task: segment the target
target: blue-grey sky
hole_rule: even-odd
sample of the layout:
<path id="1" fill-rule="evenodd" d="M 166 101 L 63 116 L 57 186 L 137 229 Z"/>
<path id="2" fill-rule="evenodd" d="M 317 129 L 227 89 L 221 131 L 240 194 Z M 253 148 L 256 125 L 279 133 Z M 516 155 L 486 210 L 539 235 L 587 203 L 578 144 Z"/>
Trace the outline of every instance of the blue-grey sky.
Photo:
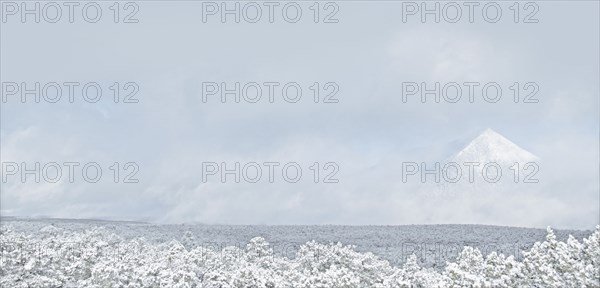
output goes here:
<path id="1" fill-rule="evenodd" d="M 599 5 L 597 1 L 538 1 L 537 23 L 514 23 L 510 2 L 498 2 L 503 10 L 501 21 L 489 24 L 476 12 L 474 23 L 464 20 L 454 23 L 421 22 L 418 15 L 402 20 L 402 3 L 390 1 L 337 2 L 336 23 L 313 23 L 312 2 L 297 2 L 304 14 L 298 23 L 284 22 L 277 7 L 273 24 L 263 18 L 257 23 L 222 21 L 212 14 L 203 24 L 201 2 L 183 1 L 138 1 L 137 23 L 113 23 L 109 2 L 98 2 L 104 11 L 99 23 L 85 23 L 81 18 L 55 23 L 20 23 L 18 16 L 9 15 L 1 26 L 1 82 L 39 83 L 96 82 L 103 88 L 103 99 L 89 104 L 77 96 L 72 104 L 64 98 L 57 103 L 20 102 L 19 96 L 9 95 L 1 105 L 1 162 L 29 163 L 98 162 L 103 169 L 103 180 L 90 184 L 78 177 L 71 184 L 65 177 L 57 183 L 21 181 L 17 174 L 1 185 L 1 215 L 126 219 L 140 219 L 169 223 L 192 222 L 238 224 L 400 224 L 473 223 L 515 226 L 589 228 L 598 224 L 599 204 L 599 94 Z M 540 184 L 518 185 L 516 190 L 500 195 L 477 194 L 466 197 L 432 197 L 420 182 L 402 183 L 402 161 L 443 161 L 487 128 L 491 128 L 540 158 Z M 259 183 L 221 183 L 217 175 L 202 183 L 202 163 L 297 162 L 304 171 L 299 183 L 287 183 L 278 176 L 272 184 L 263 178 Z M 488 104 L 477 91 L 473 104 L 463 99 L 457 103 L 421 103 L 417 95 L 402 102 L 402 82 L 433 83 L 496 82 L 504 89 L 501 101 Z M 208 96 L 206 103 L 202 101 L 203 82 L 250 83 L 278 82 L 273 103 L 269 103 L 264 85 L 262 99 L 256 103 L 220 102 L 218 96 Z M 113 103 L 111 83 L 136 82 L 138 103 Z M 111 164 L 136 162 L 138 183 L 112 183 Z M 339 103 L 313 103 L 312 83 L 337 83 Z M 513 103 L 512 83 L 537 83 L 539 103 Z M 313 183 L 311 165 L 319 161 L 324 178 L 323 164 L 336 162 L 338 183 Z M 281 96 L 281 87 L 288 82 L 297 82 L 304 91 L 298 103 L 287 103 Z M 320 18 L 334 10 L 322 1 Z M 520 19 L 530 12 L 522 4 Z M 121 169 L 121 178 L 130 171 Z M 321 97 L 333 90 L 321 91 Z"/>

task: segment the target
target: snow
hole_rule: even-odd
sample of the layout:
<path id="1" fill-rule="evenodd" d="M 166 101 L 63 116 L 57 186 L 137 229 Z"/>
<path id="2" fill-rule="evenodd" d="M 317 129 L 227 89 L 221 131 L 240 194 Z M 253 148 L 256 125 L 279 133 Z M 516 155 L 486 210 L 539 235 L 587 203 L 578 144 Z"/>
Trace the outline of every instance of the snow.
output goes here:
<path id="1" fill-rule="evenodd" d="M 141 235 L 127 240 L 105 228 L 90 225 L 85 229 L 65 229 L 56 225 L 48 225 L 32 233 L 19 231 L 11 225 L 2 225 L 0 232 L 1 253 L 0 264 L 0 287 L 292 287 L 522 287 L 600 287 L 600 227 L 581 241 L 572 236 L 561 242 L 554 231 L 548 228 L 545 239 L 534 244 L 529 250 L 524 252 L 520 261 L 511 256 L 493 252 L 486 255 L 478 249 L 468 246 L 463 247 L 456 260 L 448 263 L 442 270 L 423 267 L 413 254 L 403 266 L 395 266 L 373 253 L 356 251 L 356 247 L 339 243 L 323 243 L 308 240 L 299 247 L 292 257 L 276 254 L 271 243 L 261 237 L 253 237 L 243 246 L 228 246 L 222 249 L 195 245 L 198 235 L 186 230 L 180 239 L 152 243 Z M 141 225 L 144 230 L 157 226 Z"/>
<path id="2" fill-rule="evenodd" d="M 511 165 L 516 162 L 522 163 L 539 161 L 539 158 L 533 154 L 523 149 L 492 129 L 488 128 L 473 140 L 463 149 L 454 156 L 453 156 L 451 161 L 458 163 L 470 162 L 485 163 L 494 162 L 503 165 Z"/>
<path id="3" fill-rule="evenodd" d="M 476 195 L 491 197 L 496 194 L 505 197 L 519 193 L 523 194 L 527 193 L 532 194 L 541 186 L 529 185 L 539 183 L 541 176 L 540 169 L 541 159 L 535 155 L 525 150 L 495 131 L 487 128 L 460 151 L 445 161 L 442 165 L 448 165 L 453 163 L 457 165 L 441 172 L 445 180 L 435 186 L 435 195 L 450 195 L 460 197 L 464 197 Z"/>

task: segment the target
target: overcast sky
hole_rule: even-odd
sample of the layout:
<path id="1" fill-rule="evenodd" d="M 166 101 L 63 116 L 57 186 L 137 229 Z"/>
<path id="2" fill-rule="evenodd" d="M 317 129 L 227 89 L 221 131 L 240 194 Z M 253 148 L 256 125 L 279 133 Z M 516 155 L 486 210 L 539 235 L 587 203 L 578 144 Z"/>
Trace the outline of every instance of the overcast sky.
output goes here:
<path id="1" fill-rule="evenodd" d="M 337 23 L 313 23 L 312 2 L 298 2 L 304 13 L 298 23 L 283 22 L 276 6 L 274 24 L 263 19 L 257 23 L 221 23 L 217 14 L 202 22 L 202 4 L 189 1 L 138 2 L 137 23 L 113 23 L 109 2 L 101 2 L 103 19 L 94 25 L 75 18 L 74 23 L 21 23 L 16 15 L 1 24 L 1 82 L 50 83 L 79 82 L 74 103 L 67 101 L 65 87 L 59 103 L 20 102 L 19 96 L 7 95 L 1 107 L 1 162 L 33 163 L 96 162 L 104 169 L 100 182 L 86 183 L 79 169 L 72 184 L 64 174 L 59 183 L 20 181 L 20 174 L 7 176 L 7 182 L 1 184 L 1 215 L 144 220 L 165 223 L 195 222 L 233 224 L 403 224 L 470 223 L 533 227 L 594 228 L 599 218 L 599 106 L 599 7 L 596 1 L 538 1 L 537 23 L 514 23 L 510 2 L 498 2 L 503 9 L 501 21 L 487 24 L 476 12 L 474 22 L 445 23 L 421 22 L 417 14 L 403 23 L 401 2 L 338 2 Z M 503 194 L 476 193 L 465 196 L 434 195 L 419 181 L 402 182 L 402 162 L 444 161 L 488 127 L 540 158 L 540 183 L 518 186 Z M 417 95 L 402 101 L 403 82 L 449 83 L 480 82 L 472 104 L 464 97 L 457 103 L 421 103 Z M 250 163 L 279 162 L 273 183 L 269 183 L 267 166 L 259 183 L 235 183 L 231 175 L 221 184 L 219 173 L 202 181 L 202 162 Z M 256 103 L 235 103 L 231 95 L 224 104 L 215 94 L 203 101 L 203 82 L 260 83 L 264 96 Z M 113 103 L 111 85 L 136 82 L 138 103 Z M 523 97 L 533 90 L 523 90 L 524 83 L 536 82 L 538 103 L 514 103 L 510 86 L 519 81 Z M 82 85 L 95 81 L 104 89 L 101 100 L 90 104 L 79 97 Z M 502 86 L 502 98 L 496 103 L 487 103 L 481 96 L 481 86 L 492 81 Z M 113 183 L 112 163 L 120 163 L 120 181 L 133 170 L 124 163 L 136 162 L 138 183 Z M 298 183 L 288 183 L 281 177 L 281 166 L 294 161 L 303 169 Z M 282 99 L 281 87 L 295 81 L 302 89 L 302 98 L 295 104 Z M 321 100 L 337 86 L 336 103 L 313 103 L 313 82 L 319 82 Z M 269 103 L 264 82 L 278 82 L 273 103 Z M 324 183 L 323 178 L 337 167 L 336 183 Z M 313 162 L 320 163 L 319 183 L 313 183 Z M 334 10 L 321 4 L 320 19 Z M 520 18 L 532 11 L 522 10 Z"/>

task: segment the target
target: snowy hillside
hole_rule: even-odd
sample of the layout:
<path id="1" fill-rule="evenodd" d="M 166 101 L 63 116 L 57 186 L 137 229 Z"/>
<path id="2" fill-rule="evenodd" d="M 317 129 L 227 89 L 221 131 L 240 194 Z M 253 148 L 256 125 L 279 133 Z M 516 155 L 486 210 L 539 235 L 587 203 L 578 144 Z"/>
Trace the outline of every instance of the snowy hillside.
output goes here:
<path id="1" fill-rule="evenodd" d="M 479 135 L 461 150 L 442 163 L 442 180 L 436 188 L 437 193 L 441 195 L 463 195 L 471 193 L 482 195 L 501 194 L 507 196 L 514 193 L 524 193 L 536 188 L 533 184 L 538 183 L 541 176 L 540 169 L 540 158 L 518 146 L 508 139 L 493 130 L 488 128 Z"/>
<path id="2" fill-rule="evenodd" d="M 538 157 L 520 147 L 495 131 L 489 128 L 488 128 L 473 140 L 463 149 L 453 156 L 450 161 L 453 161 L 458 163 L 471 162 L 477 162 L 482 163 L 491 162 L 495 162 L 502 165 L 510 165 L 515 162 L 519 162 L 523 163 L 528 162 L 539 161 Z"/>

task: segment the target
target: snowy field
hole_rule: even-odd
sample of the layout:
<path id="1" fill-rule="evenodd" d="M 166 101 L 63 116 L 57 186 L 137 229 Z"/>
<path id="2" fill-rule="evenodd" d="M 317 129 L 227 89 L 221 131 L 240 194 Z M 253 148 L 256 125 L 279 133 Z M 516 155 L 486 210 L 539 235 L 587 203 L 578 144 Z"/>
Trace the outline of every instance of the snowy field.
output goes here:
<path id="1" fill-rule="evenodd" d="M 117 222 L 92 220 L 28 219 L 4 217 L 2 221 L 2 261 L 1 265 L 2 287 L 516 287 L 600 287 L 600 245 L 598 231 L 557 230 L 552 232 L 540 229 L 469 225 L 353 226 L 237 226 L 203 225 L 158 225 L 136 222 Z"/>

